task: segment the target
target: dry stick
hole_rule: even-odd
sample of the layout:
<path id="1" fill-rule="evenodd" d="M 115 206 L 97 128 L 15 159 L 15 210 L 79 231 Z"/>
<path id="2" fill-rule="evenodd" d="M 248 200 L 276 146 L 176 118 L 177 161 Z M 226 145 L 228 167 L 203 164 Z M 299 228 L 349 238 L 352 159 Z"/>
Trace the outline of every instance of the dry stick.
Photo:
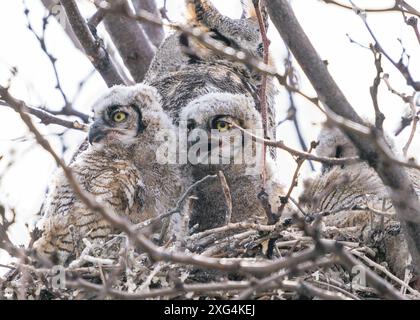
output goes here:
<path id="1" fill-rule="evenodd" d="M 73 31 L 83 47 L 86 54 L 94 66 L 102 76 L 108 86 L 111 86 L 124 83 L 116 67 L 111 60 L 107 52 L 94 37 L 89 29 L 85 20 L 80 13 L 76 3 L 74 0 L 60 0 Z"/>
<path id="2" fill-rule="evenodd" d="M 405 1 L 397 0 L 393 0 L 395 1 L 393 6 L 391 7 L 385 8 L 371 9 L 367 8 L 361 9 L 366 12 L 377 13 L 383 13 L 395 11 L 411 14 L 415 15 L 419 17 L 420 17 L 420 12 L 419 12 L 412 7 L 408 5 Z M 348 6 L 340 3 L 333 0 L 321 0 L 325 3 L 328 4 L 332 4 L 340 7 L 343 8 L 352 10 L 353 8 L 352 6 Z"/>
<path id="3" fill-rule="evenodd" d="M 399 97 L 403 100 L 403 102 L 410 104 L 411 102 L 414 98 L 414 92 L 412 95 L 408 95 L 404 93 L 399 92 L 393 88 L 389 80 L 389 74 L 385 73 L 382 77 L 386 85 L 388 90 L 393 94 L 397 95 Z M 405 117 L 403 116 L 401 120 L 401 124 L 399 128 L 395 131 L 395 136 L 398 136 L 406 127 L 410 125 L 413 120 L 413 116 L 409 117 Z"/>
<path id="4" fill-rule="evenodd" d="M 375 127 L 379 130 L 383 131 L 383 123 L 385 119 L 385 118 L 384 114 L 380 111 L 378 100 L 378 90 L 381 80 L 381 74 L 383 71 L 381 64 L 381 61 L 382 55 L 376 51 L 374 46 L 371 46 L 371 50 L 373 53 L 375 61 L 374 61 L 376 69 L 376 75 L 373 84 L 370 88 L 370 92 L 374 108 L 375 114 Z"/>
<path id="5" fill-rule="evenodd" d="M 403 152 L 404 156 L 407 156 L 408 150 L 413 140 L 415 133 L 416 133 L 417 125 L 419 118 L 416 114 L 416 108 L 414 100 L 414 94 L 413 97 L 411 99 L 410 104 L 412 115 L 413 115 L 412 126 L 409 138 L 407 142 L 403 148 Z"/>
<path id="6" fill-rule="evenodd" d="M 301 168 L 306 159 L 304 158 L 299 158 L 295 161 L 297 161 L 297 166 L 293 175 L 291 184 L 286 195 L 282 200 L 281 206 L 279 207 L 278 212 L 278 219 L 282 214 L 285 207 L 288 202 L 291 195 L 295 187 L 297 186 L 298 182 L 298 176 Z M 314 147 L 314 143 L 312 143 L 310 148 L 308 152 L 310 154 L 312 151 Z"/>
<path id="7" fill-rule="evenodd" d="M 338 115 L 357 123 L 363 123 L 362 119 L 356 113 L 329 73 L 327 68 L 312 45 L 299 23 L 290 5 L 287 0 L 275 0 L 268 2 L 269 14 L 274 24 L 312 84 L 324 104 Z M 385 143 L 380 149 L 376 136 L 369 136 L 366 140 L 359 132 L 343 129 L 346 134 L 359 150 L 362 158 L 366 159 L 379 175 L 385 185 L 390 186 L 390 194 L 393 205 L 402 224 L 404 231 L 414 263 L 420 272 L 420 204 L 414 189 L 404 169 L 387 156 L 393 154 Z"/>
<path id="8" fill-rule="evenodd" d="M 320 268 L 332 265 L 338 262 L 335 258 L 324 258 L 317 262 L 309 262 L 305 265 L 303 261 L 303 266 L 295 265 L 291 269 L 287 270 L 283 270 L 279 272 L 262 279 L 256 281 L 256 283 L 245 290 L 237 297 L 238 300 L 242 300 L 249 299 L 253 295 L 265 289 L 273 282 L 282 282 L 285 277 L 292 272 L 295 273 L 300 273 L 306 270 L 311 269 L 315 267 Z M 319 292 L 318 290 L 310 290 L 310 293 L 314 293 L 314 296 L 318 296 Z M 343 298 L 342 294 L 334 297 L 336 299 L 341 299 Z M 303 288 L 297 288 L 295 290 L 301 293 Z M 306 289 L 313 289 L 315 288 L 309 285 Z M 300 283 L 306 286 L 305 282 L 301 281 Z M 326 296 L 322 295 L 326 299 L 332 299 Z M 308 293 L 304 290 L 303 291 L 304 293 Z M 316 257 L 312 260 L 316 260 Z"/>
<path id="9" fill-rule="evenodd" d="M 263 46 L 263 63 L 268 66 L 269 58 L 269 40 L 267 37 L 266 27 L 261 13 L 261 0 L 253 0 L 253 4 L 254 6 L 262 40 Z M 267 128 L 268 130 L 267 121 L 267 73 L 262 74 L 260 90 L 259 94 L 260 102 L 260 110 L 262 118 L 263 125 L 264 137 L 267 137 Z M 264 190 L 266 182 L 266 147 L 267 146 L 263 145 L 262 152 L 263 152 L 262 156 L 263 162 L 261 175 L 262 177 L 261 189 Z"/>
<path id="10" fill-rule="evenodd" d="M 59 114 L 71 116 L 73 115 L 79 117 L 83 122 L 87 123 L 89 118 L 88 115 L 74 109 L 71 102 L 68 100 L 67 96 L 64 91 L 59 75 L 57 67 L 57 59 L 51 54 L 47 48 L 46 43 L 46 31 L 49 21 L 49 16 L 43 18 L 42 29 L 42 36 L 38 35 L 33 28 L 29 18 L 29 9 L 25 7 L 25 11 L 24 11 L 27 23 L 28 30 L 32 33 L 39 43 L 40 47 L 43 52 L 47 57 L 52 67 L 56 81 L 55 87 L 59 92 L 62 98 L 64 103 L 64 107 L 59 111 L 51 111 L 49 112 L 55 115 Z"/>
<path id="11" fill-rule="evenodd" d="M 190 292 L 195 293 L 207 293 L 215 291 L 233 292 L 247 289 L 253 285 L 253 283 L 249 281 L 240 281 L 236 282 L 232 281 L 225 281 L 227 282 L 222 282 L 199 284 L 182 284 L 173 288 L 168 288 L 156 289 L 135 293 L 129 293 L 113 289 L 109 289 L 107 293 L 110 296 L 120 299 L 142 299 L 162 297 L 173 297 Z M 281 281 L 277 280 L 265 285 L 264 289 L 276 289 L 280 287 L 284 290 L 294 290 L 299 292 L 312 294 L 314 296 L 318 296 L 324 299 L 343 299 L 342 295 L 323 290 L 309 285 L 308 283 L 285 280 Z M 67 286 L 71 288 L 82 288 L 99 293 L 103 290 L 102 286 L 91 283 L 82 279 L 78 279 L 77 281 L 71 282 L 67 282 Z M 314 267 L 313 263 L 308 267 Z"/>
<path id="12" fill-rule="evenodd" d="M 62 25 L 63 29 L 69 38 L 77 49 L 83 52 L 83 48 L 80 43 L 78 39 L 74 33 L 71 27 L 67 17 L 61 14 L 64 10 L 60 4 L 57 0 L 41 0 L 45 8 L 49 11 L 50 15 L 54 16 L 54 17 L 60 25 Z"/>
<path id="13" fill-rule="evenodd" d="M 386 85 L 388 90 L 393 94 L 397 95 L 399 97 L 406 103 L 410 103 L 410 102 L 412 95 L 408 95 L 404 93 L 399 92 L 393 88 L 389 80 L 389 74 L 385 73 L 382 77 Z"/>
<path id="14" fill-rule="evenodd" d="M 418 19 L 414 17 L 409 17 L 411 18 L 406 19 L 406 24 L 412 27 L 413 27 L 416 37 L 420 45 L 420 33 L 418 27 Z M 405 19 L 405 16 L 404 17 Z"/>
<path id="15" fill-rule="evenodd" d="M 190 241 L 195 241 L 197 240 L 213 234 L 222 233 L 235 230 L 248 229 L 252 229 L 257 231 L 266 232 L 272 232 L 276 230 L 277 226 L 271 225 L 267 225 L 259 224 L 248 222 L 238 222 L 236 223 L 231 223 L 225 226 L 220 227 L 212 229 L 210 229 L 191 235 L 189 238 Z"/>
<path id="16" fill-rule="evenodd" d="M 295 104 L 294 94 L 291 91 L 287 90 L 289 98 L 289 107 L 286 118 L 282 121 L 281 121 L 276 125 L 278 126 L 286 120 L 292 120 L 297 134 L 298 139 L 303 151 L 307 151 L 308 149 L 305 142 L 300 126 L 297 115 L 297 108 Z M 293 66 L 290 50 L 287 50 L 287 57 L 284 63 L 285 69 L 285 73 L 290 84 L 296 88 L 299 88 L 299 83 L 297 78 L 296 71 Z M 308 161 L 312 171 L 316 171 L 313 164 L 312 161 Z"/>
<path id="17" fill-rule="evenodd" d="M 3 105 L 11 108 L 17 112 L 20 109 L 24 109 L 28 113 L 37 117 L 41 122 L 41 123 L 46 125 L 53 124 L 59 125 L 67 128 L 72 129 L 84 131 L 88 131 L 88 127 L 86 124 L 80 123 L 77 121 L 71 121 L 62 119 L 51 114 L 41 109 L 36 108 L 27 106 L 23 101 L 17 99 L 10 95 L 7 89 L 1 86 L 0 87 L 0 95 L 3 99 L 8 101 Z"/>
<path id="18" fill-rule="evenodd" d="M 397 283 L 402 287 L 406 289 L 411 293 L 417 297 L 420 297 L 420 292 L 412 288 L 403 281 L 394 275 L 390 272 L 383 266 L 375 262 L 369 258 L 364 254 L 357 251 L 358 250 L 354 250 L 350 252 L 364 261 L 370 266 L 382 272 L 391 279 Z"/>
<path id="19" fill-rule="evenodd" d="M 233 123 L 232 126 L 239 129 L 243 132 L 256 140 L 257 142 L 266 144 L 268 146 L 272 146 L 286 151 L 292 155 L 300 158 L 328 164 L 337 165 L 351 164 L 356 163 L 362 161 L 359 157 L 337 158 L 323 157 L 317 156 L 308 152 L 300 151 L 287 146 L 286 146 L 282 140 L 276 141 L 261 138 L 261 137 L 257 136 L 243 128 Z"/>
<path id="20" fill-rule="evenodd" d="M 182 211 L 182 206 L 184 202 L 193 190 L 199 185 L 207 181 L 207 180 L 214 179 L 218 177 L 217 175 L 208 175 L 197 181 L 187 188 L 177 202 L 175 208 L 166 213 L 161 214 L 157 217 L 149 219 L 141 223 L 137 224 L 133 226 L 135 230 L 139 230 L 162 221 L 162 219 L 169 217 L 174 214 Z"/>
<path id="21" fill-rule="evenodd" d="M 412 87 L 416 91 L 420 91 L 420 82 L 414 80 L 408 68 L 408 66 L 404 65 L 402 57 L 397 63 L 391 57 L 383 48 L 376 37 L 367 21 L 367 19 L 363 12 L 354 5 L 352 1 L 350 1 L 356 13 L 362 20 L 369 33 L 375 42 L 375 48 L 385 56 L 391 63 L 401 74 L 405 79 L 408 85 Z"/>
<path id="22" fill-rule="evenodd" d="M 223 172 L 219 170 L 218 175 L 222 186 L 222 190 L 224 195 L 227 208 L 225 223 L 226 225 L 230 224 L 231 220 L 232 212 L 232 200 L 231 196 L 230 189 L 226 180 L 226 178 Z"/>
<path id="23" fill-rule="evenodd" d="M 214 291 L 234 291 L 243 289 L 249 286 L 249 281 L 238 282 L 228 281 L 226 282 L 214 283 L 183 285 L 179 287 L 171 288 L 154 289 L 137 293 L 129 293 L 112 289 L 108 290 L 108 295 L 120 299 L 143 299 L 161 297 L 171 297 L 180 295 L 188 292 L 201 293 L 201 292 L 206 293 Z M 102 286 L 91 283 L 81 279 L 76 280 L 78 281 L 67 283 L 68 287 L 73 288 L 79 288 L 81 287 L 96 292 L 101 292 Z"/>
<path id="24" fill-rule="evenodd" d="M 313 279 L 312 279 L 308 281 L 328 288 L 331 288 L 337 291 L 342 294 L 347 296 L 351 299 L 356 300 L 361 300 L 361 298 L 350 292 L 349 292 L 342 288 L 333 284 L 326 282 Z"/>
<path id="25" fill-rule="evenodd" d="M 340 263 L 351 273 L 353 272 L 355 267 L 361 268 L 369 284 L 370 284 L 377 290 L 380 295 L 393 299 L 405 299 L 405 297 L 398 292 L 394 287 L 352 256 L 344 247 L 344 246 L 335 241 L 320 239 L 318 238 L 317 229 L 306 224 L 302 219 L 298 219 L 306 234 L 312 237 L 316 244 L 316 249 L 321 250 L 325 253 L 328 252 L 332 252 L 336 254 L 340 260 Z"/>

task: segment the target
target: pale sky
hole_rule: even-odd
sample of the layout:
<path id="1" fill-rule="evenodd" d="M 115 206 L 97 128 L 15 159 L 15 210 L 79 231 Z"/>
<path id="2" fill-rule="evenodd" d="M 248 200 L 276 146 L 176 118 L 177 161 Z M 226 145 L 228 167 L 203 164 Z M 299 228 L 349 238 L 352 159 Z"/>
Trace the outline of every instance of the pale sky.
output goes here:
<path id="1" fill-rule="evenodd" d="M 369 89 L 376 73 L 371 52 L 349 42 L 346 34 L 364 45 L 369 45 L 372 41 L 361 19 L 351 11 L 324 4 L 318 0 L 293 0 L 292 3 L 298 18 L 321 57 L 329 62 L 328 67 L 332 75 L 352 105 L 361 116 L 373 118 L 373 109 Z M 0 202 L 16 208 L 17 222 L 11 233 L 11 239 L 18 244 L 26 244 L 28 239 L 25 223 L 33 224 L 34 217 L 40 207 L 48 183 L 56 167 L 52 158 L 36 145 L 17 115 L 10 109 L 0 106 L 0 153 L 4 158 L 0 162 Z M 55 80 L 52 68 L 33 35 L 27 30 L 22 1 L 10 0 L 0 0 L 0 83 L 4 85 L 10 75 L 9 70 L 12 65 L 19 69 L 18 77 L 12 81 L 12 94 L 34 106 L 44 105 L 61 107 L 62 99 L 55 88 Z M 410 69 L 416 81 L 420 79 L 420 58 L 420 46 L 411 27 L 405 25 L 400 13 L 368 14 L 368 21 L 385 50 L 397 61 L 402 51 L 400 40 L 410 56 Z M 59 60 L 57 64 L 65 92 L 71 100 L 77 89 L 79 81 L 89 74 L 93 67 L 83 54 L 78 51 L 67 38 L 60 26 L 52 18 L 46 34 L 48 50 Z M 409 108 L 399 98 L 391 94 L 382 83 L 379 92 L 379 104 L 386 117 L 385 127 L 391 134 L 397 127 L 401 117 Z M 299 120 L 307 143 L 316 139 L 323 117 L 315 107 L 296 96 Z M 107 87 L 96 73 L 89 81 L 76 102 L 76 108 L 88 113 L 91 104 Z M 271 52 L 281 72 L 286 52 L 275 28 L 271 26 L 268 33 L 272 41 Z M 289 185 L 294 168 L 294 161 L 287 153 L 279 152 L 278 156 L 279 172 L 285 185 Z M 383 58 L 384 71 L 390 74 L 390 80 L 394 88 L 407 94 L 412 94 L 412 89 L 406 86 L 403 78 L 387 60 Z M 45 10 L 39 0 L 27 0 L 31 21 L 39 32 Z M 233 17 L 240 17 L 240 0 L 212 0 L 223 13 Z M 280 126 L 277 137 L 293 147 L 300 148 L 291 122 Z M 69 131 L 63 136 L 71 148 L 64 154 L 67 160 L 84 136 L 82 132 Z M 176 21 L 182 20 L 183 0 L 168 0 L 169 17 Z M 358 6 L 369 7 L 393 5 L 394 1 L 360 0 L 355 2 Z M 288 100 L 284 93 L 278 97 L 278 118 L 282 120 L 288 107 Z M 417 135 L 410 149 L 410 156 L 419 157 L 420 140 Z M 300 72 L 302 91 L 312 95 L 313 91 L 305 76 Z M 410 129 L 406 129 L 396 140 L 396 145 L 402 148 L 408 138 Z M 41 126 L 40 130 L 46 135 L 64 130 L 55 126 Z M 80 0 L 84 13 L 93 12 L 87 0 Z M 311 174 L 308 165 L 301 174 L 304 178 Z M 408 2 L 420 11 L 419 2 L 413 0 Z M 58 148 L 59 144 L 56 138 L 50 138 L 51 143 Z M 6 168 L 10 161 L 15 162 L 12 167 Z M 0 261 L 4 254 L 0 251 Z M 349 4 L 346 0 L 340 2 Z"/>

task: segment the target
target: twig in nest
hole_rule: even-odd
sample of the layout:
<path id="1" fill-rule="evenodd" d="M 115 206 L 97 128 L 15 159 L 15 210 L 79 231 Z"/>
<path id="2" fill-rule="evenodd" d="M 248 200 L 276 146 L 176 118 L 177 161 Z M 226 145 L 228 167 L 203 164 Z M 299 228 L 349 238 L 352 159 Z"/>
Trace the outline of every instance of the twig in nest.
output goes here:
<path id="1" fill-rule="evenodd" d="M 231 222 L 232 210 L 232 200 L 231 196 L 230 189 L 226 180 L 226 178 L 223 172 L 219 170 L 218 174 L 222 187 L 223 192 L 225 199 L 226 204 L 227 206 L 227 210 L 225 220 L 225 224 L 227 225 Z"/>

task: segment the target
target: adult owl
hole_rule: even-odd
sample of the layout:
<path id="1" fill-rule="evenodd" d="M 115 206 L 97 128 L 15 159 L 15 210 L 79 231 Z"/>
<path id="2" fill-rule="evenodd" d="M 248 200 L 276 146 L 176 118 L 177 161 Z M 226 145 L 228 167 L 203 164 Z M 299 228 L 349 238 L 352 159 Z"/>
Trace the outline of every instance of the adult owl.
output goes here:
<path id="1" fill-rule="evenodd" d="M 231 222 L 250 220 L 262 221 L 266 218 L 266 212 L 258 197 L 261 190 L 261 175 L 263 168 L 261 160 L 262 152 L 261 144 L 238 128 L 242 128 L 256 136 L 263 136 L 261 115 L 256 111 L 253 99 L 244 95 L 227 93 L 208 93 L 192 101 L 182 109 L 180 126 L 185 125 L 188 131 L 188 163 L 185 168 L 195 181 L 207 175 L 214 174 L 221 170 L 224 174 L 230 189 L 232 202 Z M 227 205 L 220 181 L 216 180 L 209 183 L 201 185 L 196 190 L 197 199 L 192 210 L 190 225 L 199 231 L 221 226 L 226 222 Z M 274 163 L 269 160 L 265 167 L 267 179 L 266 191 L 273 211 L 279 206 L 283 188 L 277 180 Z"/>
<path id="2" fill-rule="evenodd" d="M 158 93 L 155 89 L 146 85 L 141 84 L 130 87 L 114 86 L 93 105 L 94 120 L 90 127 L 88 138 L 90 143 L 88 149 L 79 154 L 70 167 L 81 188 L 95 197 L 98 202 L 135 224 L 165 212 L 173 206 L 181 190 L 180 176 L 176 166 L 164 164 L 160 165 L 155 153 L 158 143 L 155 138 L 164 131 L 169 133 L 174 129 L 171 121 L 162 110 Z M 41 221 L 42 237 L 35 242 L 34 247 L 39 254 L 49 257 L 57 256 L 57 263 L 66 263 L 78 257 L 83 247 L 83 238 L 93 241 L 106 240 L 110 233 L 116 231 L 99 213 L 87 208 L 70 186 L 62 171 L 59 171 L 55 177 L 44 207 L 45 211 Z"/>

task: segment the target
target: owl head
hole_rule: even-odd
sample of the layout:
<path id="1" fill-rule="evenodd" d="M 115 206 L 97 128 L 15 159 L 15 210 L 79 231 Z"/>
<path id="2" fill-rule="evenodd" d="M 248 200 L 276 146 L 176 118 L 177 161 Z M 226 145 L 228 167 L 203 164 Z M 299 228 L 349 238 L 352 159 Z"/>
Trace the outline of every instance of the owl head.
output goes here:
<path id="1" fill-rule="evenodd" d="M 192 162 L 190 149 L 199 151 L 199 157 L 196 163 L 208 163 L 207 160 L 214 156 L 223 159 L 225 164 L 233 162 L 225 162 L 225 160 L 229 161 L 241 151 L 246 151 L 244 148 L 244 137 L 245 133 L 236 126 L 238 126 L 257 135 L 261 135 L 262 127 L 262 122 L 260 114 L 256 110 L 254 101 L 251 98 L 244 95 L 227 93 L 209 93 L 190 102 L 182 111 L 180 115 L 180 125 L 186 126 L 188 133 L 189 160 Z M 213 153 L 217 148 L 217 154 Z"/>
<path id="2" fill-rule="evenodd" d="M 325 124 L 321 130 L 318 137 L 319 144 L 316 149 L 316 152 L 318 156 L 328 157 L 333 158 L 338 158 L 353 157 L 358 155 L 357 149 L 350 140 L 338 127 Z"/>
<path id="3" fill-rule="evenodd" d="M 254 56 L 262 57 L 263 49 L 261 34 L 255 11 L 251 0 L 242 1 L 244 9 L 242 19 L 233 19 L 223 15 L 217 10 L 210 0 L 186 0 L 188 17 L 189 21 L 193 24 L 201 28 L 209 34 L 214 39 L 219 41 L 228 46 L 245 51 Z M 267 17 L 264 11 L 263 13 L 264 17 Z M 212 55 L 211 50 L 207 53 Z M 188 44 L 193 46 L 193 43 Z"/>
<path id="4" fill-rule="evenodd" d="M 133 86 L 123 86 L 119 85 L 111 88 L 97 100 L 93 107 L 94 118 L 89 130 L 88 139 L 91 145 L 118 144 L 131 144 L 141 140 L 145 135 L 154 136 L 159 129 L 171 128 L 172 124 L 167 115 L 163 112 L 160 101 L 160 97 L 155 88 L 142 84 L 138 84 Z"/>

